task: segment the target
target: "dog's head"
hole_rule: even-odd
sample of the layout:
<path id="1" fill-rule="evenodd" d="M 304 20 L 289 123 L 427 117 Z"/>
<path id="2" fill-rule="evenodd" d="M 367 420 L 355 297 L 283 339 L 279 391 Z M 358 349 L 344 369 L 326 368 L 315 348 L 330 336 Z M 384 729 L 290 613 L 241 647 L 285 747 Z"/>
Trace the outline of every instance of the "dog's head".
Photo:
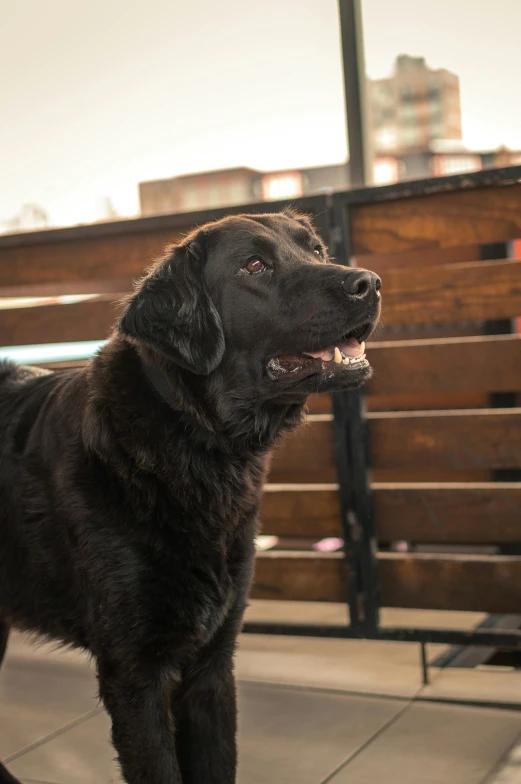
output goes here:
<path id="1" fill-rule="evenodd" d="M 129 301 L 120 322 L 120 329 L 123 334 L 194 375 L 220 380 L 220 385 L 238 397 L 245 388 L 259 400 L 302 400 L 312 392 L 353 389 L 369 378 L 371 370 L 365 355 L 365 340 L 373 331 L 380 314 L 380 278 L 370 271 L 330 263 L 324 244 L 307 217 L 287 211 L 273 214 L 232 216 L 207 225 L 193 233 L 152 268 Z"/>

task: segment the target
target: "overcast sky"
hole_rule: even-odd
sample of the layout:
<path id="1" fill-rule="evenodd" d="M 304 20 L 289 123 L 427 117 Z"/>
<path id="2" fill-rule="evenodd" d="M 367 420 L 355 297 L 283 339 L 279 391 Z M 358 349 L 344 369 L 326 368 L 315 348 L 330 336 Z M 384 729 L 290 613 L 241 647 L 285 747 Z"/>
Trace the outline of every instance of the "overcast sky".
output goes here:
<path id="1" fill-rule="evenodd" d="M 137 211 L 137 181 L 188 172 L 239 165 L 270 169 L 341 162 L 347 155 L 336 0 L 168 0 L 0 0 L 0 222 L 15 214 L 24 203 L 35 201 L 47 209 L 53 222 L 66 224 L 99 218 L 103 199 L 109 195 L 122 215 Z M 424 55 L 432 67 L 446 67 L 461 76 L 464 141 L 473 147 L 491 147 L 502 143 L 521 148 L 520 56 L 521 0 L 497 0 L 479 3 L 467 0 L 363 0 L 367 70 L 370 77 L 387 76 L 397 53 Z"/>

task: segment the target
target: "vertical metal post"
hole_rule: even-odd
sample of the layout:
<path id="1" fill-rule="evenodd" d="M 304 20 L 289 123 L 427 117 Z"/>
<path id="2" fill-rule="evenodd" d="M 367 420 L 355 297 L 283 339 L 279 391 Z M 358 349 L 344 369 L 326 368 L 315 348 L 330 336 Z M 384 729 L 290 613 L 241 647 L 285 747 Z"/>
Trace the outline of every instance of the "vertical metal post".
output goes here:
<path id="1" fill-rule="evenodd" d="M 427 647 L 425 641 L 420 644 L 421 665 L 422 671 L 422 681 L 424 686 L 429 685 L 429 677 L 427 655 Z"/>
<path id="2" fill-rule="evenodd" d="M 340 27 L 343 61 L 343 68 L 347 132 L 349 148 L 349 168 L 351 185 L 357 187 L 369 184 L 372 180 L 372 162 L 366 94 L 366 82 L 361 0 L 339 0 Z"/>
<path id="3" fill-rule="evenodd" d="M 363 392 L 356 391 L 348 393 L 333 393 L 334 433 L 346 564 L 348 596 L 352 628 L 355 635 L 371 638 L 377 635 L 379 623 L 379 596 L 375 539 L 368 471 L 368 457 L 369 453 Z M 332 229 L 330 233 L 333 244 L 331 250 L 339 263 L 349 266 L 351 262 L 351 230 L 348 209 L 341 200 L 332 196 Z"/>

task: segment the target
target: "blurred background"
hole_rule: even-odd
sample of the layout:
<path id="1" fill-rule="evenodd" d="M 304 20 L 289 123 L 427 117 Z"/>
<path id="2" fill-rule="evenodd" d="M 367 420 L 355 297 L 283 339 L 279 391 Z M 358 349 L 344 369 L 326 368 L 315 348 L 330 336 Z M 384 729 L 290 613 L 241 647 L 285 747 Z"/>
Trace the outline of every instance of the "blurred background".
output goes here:
<path id="1" fill-rule="evenodd" d="M 261 3 L 154 0 L 129 4 L 120 0 L 83 2 L 26 0 L 22 3 L 4 3 L 1 28 L 0 155 L 0 231 L 4 233 L 195 210 L 316 193 L 360 183 L 349 161 L 339 5 L 335 0 L 265 0 Z M 498 0 L 477 6 L 465 0 L 426 0 L 420 5 L 412 0 L 362 0 L 359 52 L 362 118 L 352 118 L 362 135 L 365 182 L 378 184 L 457 173 L 521 162 L 521 107 L 515 88 L 521 81 L 521 59 L 518 55 L 521 4 L 515 0 Z M 347 123 L 358 99 L 347 88 Z"/>

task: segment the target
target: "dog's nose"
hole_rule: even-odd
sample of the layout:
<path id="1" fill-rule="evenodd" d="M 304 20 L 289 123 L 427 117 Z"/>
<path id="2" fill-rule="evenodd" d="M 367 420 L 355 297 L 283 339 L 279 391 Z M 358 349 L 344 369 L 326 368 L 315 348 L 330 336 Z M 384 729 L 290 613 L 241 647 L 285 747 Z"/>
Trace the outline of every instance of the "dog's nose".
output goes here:
<path id="1" fill-rule="evenodd" d="M 382 283 L 380 277 L 373 272 L 363 269 L 354 269 L 349 271 L 344 279 L 343 283 L 345 290 L 348 295 L 362 299 L 366 297 L 371 293 L 379 294 Z"/>

